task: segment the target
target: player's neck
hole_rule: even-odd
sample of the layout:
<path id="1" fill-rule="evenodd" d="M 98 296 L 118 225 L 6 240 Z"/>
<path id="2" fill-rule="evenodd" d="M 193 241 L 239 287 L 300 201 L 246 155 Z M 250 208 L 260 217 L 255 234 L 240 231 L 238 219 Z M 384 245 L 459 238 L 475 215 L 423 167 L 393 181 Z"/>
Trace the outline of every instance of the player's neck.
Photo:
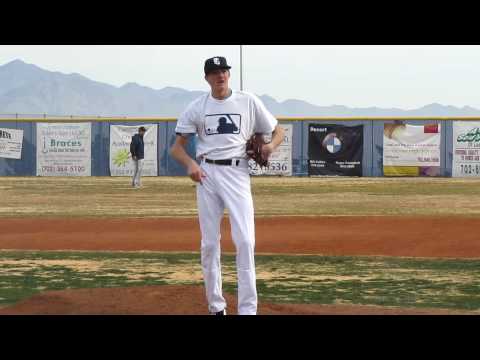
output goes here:
<path id="1" fill-rule="evenodd" d="M 212 97 L 218 100 L 224 100 L 231 96 L 232 92 L 233 91 L 229 88 L 228 88 L 217 91 L 213 90 L 211 91 Z"/>

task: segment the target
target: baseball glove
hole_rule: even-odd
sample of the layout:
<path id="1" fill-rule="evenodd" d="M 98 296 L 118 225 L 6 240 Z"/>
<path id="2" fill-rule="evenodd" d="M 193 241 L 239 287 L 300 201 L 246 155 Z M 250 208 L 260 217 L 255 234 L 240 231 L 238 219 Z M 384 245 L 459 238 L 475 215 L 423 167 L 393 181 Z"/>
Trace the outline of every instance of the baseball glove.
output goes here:
<path id="1" fill-rule="evenodd" d="M 266 143 L 262 134 L 255 134 L 247 141 L 246 148 L 247 156 L 252 159 L 262 168 L 268 166 L 268 159 L 264 159 L 262 156 L 262 148 Z"/>

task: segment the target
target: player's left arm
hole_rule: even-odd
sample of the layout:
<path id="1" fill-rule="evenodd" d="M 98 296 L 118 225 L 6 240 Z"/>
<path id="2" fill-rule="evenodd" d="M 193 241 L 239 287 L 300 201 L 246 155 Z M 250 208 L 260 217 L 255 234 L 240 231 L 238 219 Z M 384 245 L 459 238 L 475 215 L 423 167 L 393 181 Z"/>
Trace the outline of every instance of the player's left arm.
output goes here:
<path id="1" fill-rule="evenodd" d="M 275 149 L 283 142 L 285 134 L 285 130 L 278 123 L 272 133 L 272 137 L 271 142 L 267 144 L 262 147 L 262 156 L 264 159 L 268 159 Z"/>
<path id="2" fill-rule="evenodd" d="M 267 160 L 276 148 L 283 142 L 285 134 L 285 130 L 279 125 L 278 121 L 257 96 L 252 94 L 251 97 L 253 101 L 253 105 L 255 110 L 255 118 L 256 122 L 255 131 L 256 132 L 267 134 L 271 132 L 272 138 L 270 143 L 262 146 L 262 155 L 263 159 Z"/>

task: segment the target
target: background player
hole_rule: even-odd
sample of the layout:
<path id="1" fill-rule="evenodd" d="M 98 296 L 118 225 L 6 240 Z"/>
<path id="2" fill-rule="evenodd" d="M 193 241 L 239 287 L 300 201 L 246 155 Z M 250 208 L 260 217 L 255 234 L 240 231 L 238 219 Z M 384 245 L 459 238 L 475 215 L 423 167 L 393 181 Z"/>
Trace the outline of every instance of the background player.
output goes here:
<path id="1" fill-rule="evenodd" d="M 216 57 L 206 60 L 204 68 L 205 78 L 211 88 L 211 92 L 193 101 L 179 117 L 176 128 L 177 138 L 170 152 L 173 157 L 187 168 L 188 176 L 197 183 L 197 201 L 201 235 L 201 259 L 207 299 L 210 313 L 218 315 L 226 315 L 226 302 L 222 294 L 222 288 L 220 254 L 220 224 L 226 207 L 230 216 L 232 238 L 236 249 L 236 259 L 238 282 L 238 314 L 243 315 L 254 315 L 257 311 L 257 298 L 254 253 L 255 237 L 253 204 L 246 147 L 247 141 L 253 133 L 272 134 L 272 142 L 262 148 L 262 156 L 266 159 L 283 140 L 284 132 L 274 117 L 265 107 L 258 97 L 247 92 L 233 91 L 229 88 L 230 67 L 224 57 Z M 200 165 L 186 153 L 185 148 L 189 138 L 196 133 L 198 137 L 196 157 L 200 161 Z"/>
<path id="2" fill-rule="evenodd" d="M 132 179 L 132 186 L 135 188 L 141 188 L 141 176 L 143 168 L 144 158 L 144 143 L 143 138 L 146 131 L 145 127 L 141 126 L 138 130 L 138 134 L 132 135 L 132 140 L 130 146 L 130 150 L 132 158 L 134 165 L 134 171 Z"/>

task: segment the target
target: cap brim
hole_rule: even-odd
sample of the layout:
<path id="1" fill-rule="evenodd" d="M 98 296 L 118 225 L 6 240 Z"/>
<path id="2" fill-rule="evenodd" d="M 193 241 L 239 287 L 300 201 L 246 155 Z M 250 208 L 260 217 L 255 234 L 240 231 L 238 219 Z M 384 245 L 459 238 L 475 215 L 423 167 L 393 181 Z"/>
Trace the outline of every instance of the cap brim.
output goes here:
<path id="1" fill-rule="evenodd" d="M 217 66 L 214 68 L 212 68 L 205 71 L 205 74 L 207 74 L 213 71 L 221 69 L 225 69 L 230 70 L 231 68 L 231 66 Z"/>

